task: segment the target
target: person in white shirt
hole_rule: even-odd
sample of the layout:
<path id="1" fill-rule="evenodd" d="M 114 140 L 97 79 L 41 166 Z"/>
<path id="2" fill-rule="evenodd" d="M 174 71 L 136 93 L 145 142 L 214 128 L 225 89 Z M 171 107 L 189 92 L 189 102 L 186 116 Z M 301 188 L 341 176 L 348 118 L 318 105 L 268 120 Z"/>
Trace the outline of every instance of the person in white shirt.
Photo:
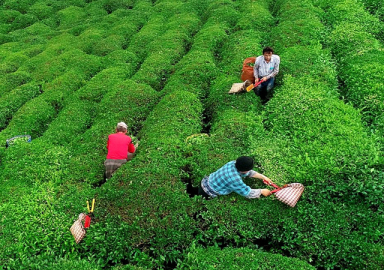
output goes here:
<path id="1" fill-rule="evenodd" d="M 255 94 L 260 97 L 263 103 L 268 101 L 272 95 L 272 90 L 274 86 L 275 78 L 279 71 L 280 57 L 277 55 L 273 54 L 273 49 L 269 47 L 265 47 L 263 50 L 263 55 L 257 57 L 255 63 L 254 68 L 255 84 L 261 80 L 263 82 L 254 89 Z"/>

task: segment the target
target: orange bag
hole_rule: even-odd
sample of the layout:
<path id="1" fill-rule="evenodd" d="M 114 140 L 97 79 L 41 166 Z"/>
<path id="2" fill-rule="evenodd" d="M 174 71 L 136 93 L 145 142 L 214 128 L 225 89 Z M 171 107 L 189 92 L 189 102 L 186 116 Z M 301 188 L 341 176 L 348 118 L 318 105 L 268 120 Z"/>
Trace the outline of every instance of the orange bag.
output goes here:
<path id="1" fill-rule="evenodd" d="M 254 73 L 253 69 L 253 64 L 252 66 L 250 65 L 255 63 L 256 57 L 249 57 L 244 60 L 243 65 L 241 77 L 241 80 L 244 81 L 248 80 L 252 83 L 256 82 L 255 81 Z"/>

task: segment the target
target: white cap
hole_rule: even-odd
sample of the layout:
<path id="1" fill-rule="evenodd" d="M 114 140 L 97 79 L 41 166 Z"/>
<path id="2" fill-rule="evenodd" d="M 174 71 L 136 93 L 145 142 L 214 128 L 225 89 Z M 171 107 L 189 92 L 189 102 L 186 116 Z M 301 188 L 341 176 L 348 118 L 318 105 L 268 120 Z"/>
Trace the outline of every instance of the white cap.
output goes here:
<path id="1" fill-rule="evenodd" d="M 122 127 L 125 129 L 127 129 L 127 124 L 124 123 L 124 122 L 120 122 L 117 124 L 117 128 Z"/>

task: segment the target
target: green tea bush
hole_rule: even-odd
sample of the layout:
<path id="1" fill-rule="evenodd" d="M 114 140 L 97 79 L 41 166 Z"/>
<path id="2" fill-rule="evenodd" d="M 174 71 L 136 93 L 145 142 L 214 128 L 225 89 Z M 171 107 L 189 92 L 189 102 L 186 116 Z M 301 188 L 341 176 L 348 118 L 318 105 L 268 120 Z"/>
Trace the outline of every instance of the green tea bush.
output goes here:
<path id="1" fill-rule="evenodd" d="M 59 21 L 59 29 L 65 29 L 73 27 L 81 23 L 82 23 L 86 22 L 87 18 L 86 13 L 83 8 L 79 7 L 71 6 L 57 12 Z"/>
<path id="2" fill-rule="evenodd" d="M 165 17 L 156 14 L 156 16 L 152 16 L 148 22 L 143 26 L 138 33 L 133 36 L 127 49 L 127 50 L 131 51 L 139 57 L 139 59 L 143 59 L 147 56 L 148 45 L 152 41 L 156 39 L 164 30 L 163 24 L 165 23 Z"/>
<path id="3" fill-rule="evenodd" d="M 371 34 L 366 32 L 362 26 L 358 24 L 345 22 L 339 23 L 330 34 L 329 38 L 328 43 L 335 57 L 342 60 L 347 56 L 358 55 L 370 50 L 380 48 L 380 44 L 378 40 Z"/>
<path id="4" fill-rule="evenodd" d="M 0 101 L 0 130 L 5 128 L 8 122 L 22 105 L 26 102 L 30 100 L 40 94 L 40 87 L 33 83 L 23 84 L 21 87 L 16 88 L 8 93 L 1 96 Z"/>
<path id="5" fill-rule="evenodd" d="M 299 2 L 295 1 L 293 2 L 279 1 L 281 2 L 281 6 L 279 6 L 279 10 L 278 10 L 276 15 L 280 21 L 291 21 L 300 20 L 304 18 L 309 19 L 315 20 L 316 21 L 324 15 L 324 11 L 319 8 L 314 6 L 310 1 L 305 1 Z"/>
<path id="6" fill-rule="evenodd" d="M 105 33 L 105 31 L 100 29 L 88 28 L 88 29 L 84 31 L 77 37 L 77 41 L 79 44 L 79 48 L 83 51 L 88 54 L 91 54 L 94 47 L 97 44 L 103 40 Z"/>
<path id="7" fill-rule="evenodd" d="M 3 44 L 8 43 L 12 41 L 12 39 L 8 34 L 4 34 L 0 33 L 0 45 Z"/>
<path id="8" fill-rule="evenodd" d="M 66 162 L 70 159 L 70 154 L 67 148 L 55 146 L 35 140 L 28 144 L 8 148 L 6 164 L 2 169 L 1 183 L 5 193 L 1 194 L 2 212 L 7 217 L 1 220 L 4 236 L 0 241 L 4 248 L 0 249 L 1 265 L 7 268 L 21 269 L 26 267 L 30 269 L 44 269 L 65 257 L 76 261 L 79 257 L 76 251 L 79 247 L 75 243 L 69 229 L 77 214 L 84 210 L 85 198 L 93 196 L 89 191 L 81 191 L 82 199 L 77 194 L 85 187 L 78 184 L 76 189 L 70 188 L 63 189 L 71 192 L 72 201 L 58 202 L 56 195 L 60 193 L 59 186 L 67 181 L 69 173 Z M 18 232 L 19 228 L 15 223 L 24 228 L 22 233 Z"/>
<path id="9" fill-rule="evenodd" d="M 21 13 L 19 11 L 11 9 L 1 9 L 0 12 L 0 22 L 6 24 L 12 24 L 12 23 L 15 19 L 21 15 Z"/>
<path id="10" fill-rule="evenodd" d="M 37 1 L 35 0 L 5 0 L 3 4 L 2 2 L 3 7 L 10 10 L 16 10 L 23 14 L 27 13 L 29 7 L 35 3 Z"/>
<path id="11" fill-rule="evenodd" d="M 346 23 L 356 24 L 362 27 L 363 31 L 367 32 L 374 35 L 378 35 L 382 30 L 383 26 L 378 19 L 367 12 L 364 6 L 360 1 L 352 0 L 340 0 L 332 2 L 332 8 L 329 9 L 324 17 L 328 25 L 334 26 L 340 24 L 341 22 Z"/>
<path id="12" fill-rule="evenodd" d="M 192 47 L 186 56 L 185 55 L 175 67 L 175 72 L 164 88 L 163 93 L 169 93 L 182 86 L 187 90 L 197 94 L 201 97 L 205 96 L 211 82 L 217 75 L 215 52 L 221 47 L 228 36 L 225 30 L 228 29 L 218 24 L 210 23 L 206 23 L 200 31 L 195 35 Z"/>
<path id="13" fill-rule="evenodd" d="M 49 103 L 45 100 L 41 98 L 37 98 L 28 102 L 22 107 L 21 107 L 13 117 L 7 128 L 0 132 L 0 138 L 1 141 L 5 142 L 5 140 L 17 135 L 28 134 L 35 138 L 40 136 L 46 129 L 49 122 L 53 120 L 56 115 L 56 111 L 54 107 Z"/>
<path id="14" fill-rule="evenodd" d="M 121 82 L 129 76 L 129 74 L 125 68 L 119 67 L 112 68 L 108 68 L 103 70 L 96 75 L 89 81 L 88 81 L 86 85 L 77 91 L 76 96 L 83 100 L 87 100 L 95 102 L 100 102 L 104 95 L 107 94 L 116 83 Z"/>
<path id="15" fill-rule="evenodd" d="M 77 136 L 82 133 L 91 125 L 95 112 L 94 104 L 91 102 L 83 100 L 74 100 L 67 105 L 57 116 L 54 121 L 49 124 L 49 128 L 45 131 L 43 135 L 43 139 L 54 145 L 65 145 L 69 143 Z"/>
<path id="16" fill-rule="evenodd" d="M 384 114 L 384 94 L 382 90 L 384 86 L 382 80 L 384 72 L 384 64 L 383 66 L 384 55 L 381 50 L 371 50 L 362 54 L 350 56 L 343 64 L 343 68 L 339 72 L 340 79 L 344 82 L 346 89 L 344 89 L 346 98 L 355 105 L 363 110 L 363 119 L 370 124 L 375 121 L 375 118 Z M 367 62 L 367 57 L 371 60 Z"/>
<path id="17" fill-rule="evenodd" d="M 284 21 L 280 22 L 278 27 L 271 33 L 270 39 L 276 52 L 282 52 L 286 48 L 298 45 L 303 46 L 315 46 L 319 44 L 324 32 L 324 27 L 319 19 L 304 18 L 302 19 L 298 19 L 294 21 Z"/>
<path id="18" fill-rule="evenodd" d="M 107 11 L 104 9 L 102 1 L 91 1 L 93 2 L 89 2 L 85 7 L 84 5 L 84 10 L 87 14 L 87 16 L 90 21 L 90 23 L 93 22 L 98 22 L 104 17 L 108 15 Z M 89 25 L 82 25 L 80 26 L 89 27 Z"/>
<path id="19" fill-rule="evenodd" d="M 137 55 L 127 50 L 115 50 L 102 58 L 102 64 L 106 69 L 115 67 L 124 69 L 126 74 L 126 77 L 130 77 L 134 75 L 138 68 L 139 62 Z"/>
<path id="20" fill-rule="evenodd" d="M 32 42 L 36 43 L 36 40 L 42 40 L 39 42 L 43 43 L 46 43 L 46 39 L 48 39 L 55 35 L 51 28 L 44 24 L 40 22 L 37 22 L 32 25 L 12 32 L 10 34 L 14 40 L 23 40 L 26 42 Z"/>
<path id="21" fill-rule="evenodd" d="M 187 5 L 180 1 L 174 0 L 161 0 L 155 2 L 153 8 L 153 12 L 159 14 L 160 14 L 165 17 L 168 18 L 172 17 L 177 14 L 183 13 L 188 10 L 187 9 Z"/>
<path id="22" fill-rule="evenodd" d="M 13 21 L 11 25 L 11 29 L 9 30 L 14 30 L 21 29 L 25 28 L 33 24 L 38 21 L 38 18 L 33 15 L 29 14 L 20 14 L 20 15 L 16 17 Z"/>
<path id="23" fill-rule="evenodd" d="M 214 23 L 225 24 L 230 27 L 232 27 L 236 24 L 240 17 L 240 13 L 235 9 L 235 5 L 232 1 L 222 0 L 215 0 L 217 1 L 213 1 L 207 9 L 206 16 L 209 16 L 207 20 L 207 23 Z"/>
<path id="24" fill-rule="evenodd" d="M 326 85 L 318 85 L 310 79 L 306 80 L 301 76 L 300 82 L 291 77 L 286 77 L 282 89 L 268 105 L 265 124 L 272 133 L 277 134 L 283 138 L 292 137 L 292 144 L 311 140 L 311 145 L 302 145 L 298 148 L 292 148 L 287 156 L 287 161 L 280 164 L 282 169 L 299 181 L 304 181 L 308 184 L 313 183 L 308 178 L 316 179 L 316 182 L 331 179 L 337 183 L 348 181 L 349 186 L 359 184 L 344 176 L 357 174 L 365 165 L 369 166 L 375 164 L 378 154 L 371 141 L 367 136 L 361 123 L 359 112 L 348 106 L 344 105 L 342 101 L 338 100 L 336 95 L 328 90 Z M 289 96 L 295 96 L 295 101 L 286 97 Z M 292 167 L 292 162 L 297 159 L 296 165 Z M 279 157 L 280 162 L 286 158 Z M 262 159 L 267 159 L 268 153 L 266 156 Z"/>
<path id="25" fill-rule="evenodd" d="M 313 80 L 317 80 L 318 84 L 325 84 L 330 87 L 329 91 L 337 94 L 335 90 L 337 86 L 336 77 L 336 70 L 331 57 L 329 51 L 323 50 L 322 46 L 320 44 L 312 46 L 296 46 L 289 48 L 282 52 L 280 56 L 285 60 L 280 64 L 280 69 L 282 74 L 289 74 L 297 80 L 304 76 L 310 76 Z M 297 55 L 301 55 L 300 60 L 297 59 Z"/>
<path id="26" fill-rule="evenodd" d="M 382 58 L 381 47 L 379 40 L 375 38 L 381 30 L 381 25 L 377 19 L 366 12 L 360 2 L 350 0 L 344 2 L 338 1 L 322 6 L 326 11 L 331 10 L 340 11 L 333 16 L 339 16 L 336 18 L 347 18 L 340 23 L 338 20 L 328 21 L 329 25 L 333 30 L 327 43 L 331 49 L 332 52 L 339 61 L 338 66 L 340 79 L 343 84 L 340 92 L 345 96 L 347 100 L 362 110 L 363 119 L 373 131 L 381 125 L 371 124 L 376 123 L 375 119 L 379 119 L 383 113 L 383 108 L 382 103 L 380 71 L 382 69 L 381 64 L 376 61 Z M 372 57 L 372 61 L 379 63 L 375 65 L 369 65 L 366 61 L 368 55 Z M 354 64 L 359 62 L 360 65 Z"/>
<path id="27" fill-rule="evenodd" d="M 118 9 L 131 9 L 133 6 L 135 1 L 133 0 L 102 0 L 103 6 L 105 10 L 106 10 L 108 14 Z"/>
<path id="28" fill-rule="evenodd" d="M 123 48 L 125 41 L 124 37 L 123 37 L 119 35 L 111 35 L 101 40 L 93 46 L 92 50 L 92 54 L 94 54 L 100 56 L 104 56 L 113 51 L 118 50 Z"/>
<path id="29" fill-rule="evenodd" d="M 236 269 L 293 269 L 291 270 L 300 269 L 314 269 L 316 268 L 307 263 L 294 258 L 290 258 L 284 257 L 278 254 L 273 254 L 247 248 L 229 248 L 221 249 L 212 247 L 210 248 L 196 248 L 189 252 L 185 261 L 178 264 L 177 269 L 227 269 L 231 268 Z"/>
<path id="30" fill-rule="evenodd" d="M 176 15 L 170 19 L 166 26 L 169 30 L 156 40 L 152 41 L 148 48 L 149 54 L 141 66 L 140 69 L 133 77 L 135 81 L 143 83 L 145 82 L 152 86 L 155 90 L 160 90 L 170 75 L 174 70 L 174 65 L 185 53 L 186 48 L 191 36 L 196 32 L 200 22 L 198 17 L 195 15 L 184 14 L 186 15 Z M 182 29 L 179 25 L 183 25 Z"/>
<path id="31" fill-rule="evenodd" d="M 0 67 L 0 74 L 11 73 L 17 71 L 17 70 L 23 63 L 29 59 L 30 58 L 23 53 L 10 53 L 9 55 L 2 59 Z"/>
<path id="32" fill-rule="evenodd" d="M 34 15 L 35 16 L 40 20 L 45 19 L 49 17 L 53 14 L 53 7 L 49 5 L 46 1 L 36 1 L 35 3 L 28 8 L 28 14 Z"/>
<path id="33" fill-rule="evenodd" d="M 46 82 L 51 81 L 62 73 L 64 68 L 58 62 L 57 58 L 57 53 L 51 50 L 46 49 L 42 52 L 34 57 L 31 58 L 24 62 L 22 66 L 20 66 L 19 71 L 24 71 L 30 73 L 36 82 L 40 82 L 44 81 Z"/>
<path id="34" fill-rule="evenodd" d="M 29 101 L 22 106 L 13 117 L 7 128 L 0 133 L 0 141 L 5 140 L 13 136 L 23 134 L 27 134 L 31 135 L 33 139 L 42 135 L 43 132 L 47 129 L 48 125 L 56 116 L 63 106 L 64 100 L 70 96 L 76 89 L 80 88 L 84 79 L 83 75 L 76 72 L 68 72 L 51 83 L 46 85 L 43 89 L 45 93 Z"/>
<path id="35" fill-rule="evenodd" d="M 6 93 L 17 87 L 27 83 L 32 79 L 30 74 L 26 72 L 21 71 L 17 71 L 15 72 L 6 74 L 4 77 L 3 82 L 0 83 L 0 95 L 2 96 Z"/>
<path id="36" fill-rule="evenodd" d="M 100 71 L 102 67 L 100 58 L 95 56 L 89 55 L 80 50 L 77 49 L 66 52 L 62 53 L 62 54 L 54 59 L 52 63 L 50 71 L 52 72 L 55 67 L 57 70 L 57 74 L 63 73 L 67 71 L 77 71 L 83 76 L 87 77 L 91 77 Z M 56 74 L 52 74 L 53 76 L 57 77 Z"/>
<path id="37" fill-rule="evenodd" d="M 244 1 L 240 5 L 240 10 L 243 15 L 238 20 L 236 24 L 236 28 L 240 30 L 253 30 L 261 32 L 269 32 L 271 25 L 275 25 L 275 20 L 271 13 L 270 14 L 268 3 L 264 1 L 260 1 L 256 2 L 252 1 Z"/>

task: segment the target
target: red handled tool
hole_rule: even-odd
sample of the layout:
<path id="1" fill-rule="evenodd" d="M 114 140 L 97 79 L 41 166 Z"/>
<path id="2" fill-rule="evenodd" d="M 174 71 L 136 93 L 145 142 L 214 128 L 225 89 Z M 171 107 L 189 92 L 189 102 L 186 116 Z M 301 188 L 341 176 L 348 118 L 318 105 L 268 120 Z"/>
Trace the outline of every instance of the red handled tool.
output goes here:
<path id="1" fill-rule="evenodd" d="M 249 85 L 250 86 L 246 87 L 246 91 L 249 92 L 259 85 L 265 81 L 259 80 L 257 83 Z"/>
<path id="2" fill-rule="evenodd" d="M 89 208 L 89 201 L 87 201 L 87 203 L 88 215 L 86 215 L 84 223 L 84 228 L 89 228 L 90 226 L 91 221 L 91 217 L 93 216 L 94 207 L 95 203 L 95 199 L 93 199 L 92 202 L 92 208 Z"/>
<path id="3" fill-rule="evenodd" d="M 282 187 L 280 187 L 273 183 L 269 184 L 267 181 L 263 180 L 264 184 L 269 185 L 275 188 L 275 189 L 270 192 L 273 193 L 277 193 L 275 192 L 279 191 L 284 188 L 288 186 L 286 185 L 285 185 Z"/>

